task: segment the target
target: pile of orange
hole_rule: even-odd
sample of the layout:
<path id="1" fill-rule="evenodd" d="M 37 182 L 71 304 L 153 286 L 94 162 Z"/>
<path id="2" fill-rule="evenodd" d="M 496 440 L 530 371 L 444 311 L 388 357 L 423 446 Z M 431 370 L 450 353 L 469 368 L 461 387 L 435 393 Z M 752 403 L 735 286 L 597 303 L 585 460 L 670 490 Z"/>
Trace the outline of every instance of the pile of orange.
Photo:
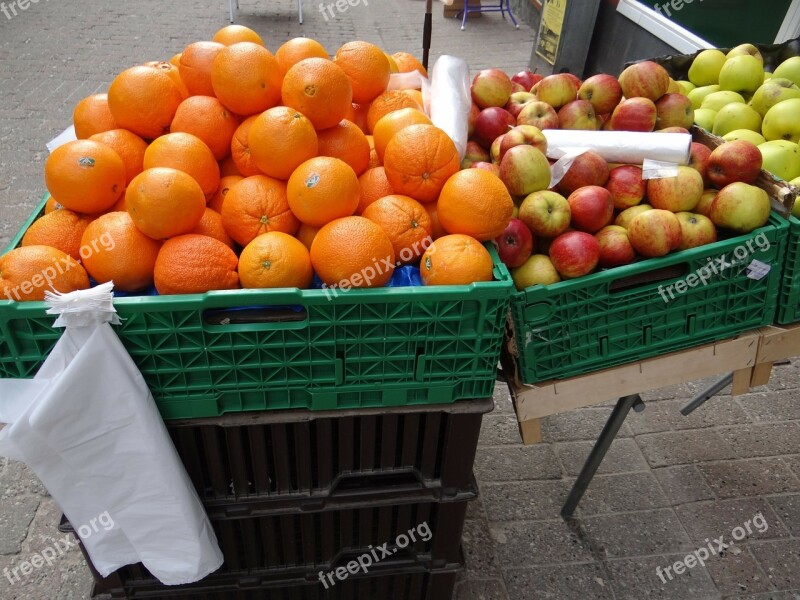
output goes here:
<path id="1" fill-rule="evenodd" d="M 234 24 L 215 33 L 211 41 L 194 42 L 167 61 L 150 62 L 123 70 L 111 83 L 107 94 L 95 94 L 78 102 L 73 115 L 77 140 L 56 148 L 45 164 L 45 180 L 52 197 L 44 214 L 27 230 L 20 247 L 0 258 L 0 295 L 16 300 L 41 300 L 47 288 L 65 292 L 112 280 L 118 290 L 134 292 L 154 285 L 160 294 L 196 293 L 242 287 L 310 287 L 315 272 L 326 286 L 375 287 L 387 284 L 397 266 L 418 264 L 425 284 L 462 284 L 492 279 L 492 260 L 482 244 L 506 228 L 513 204 L 501 181 L 486 171 L 459 172 L 460 158 L 454 142 L 427 117 L 420 90 L 388 90 L 394 72 L 426 71 L 412 55 L 400 52 L 390 56 L 375 45 L 361 40 L 344 44 L 331 56 L 321 43 L 304 37 L 290 40 L 271 52 L 256 31 Z"/>

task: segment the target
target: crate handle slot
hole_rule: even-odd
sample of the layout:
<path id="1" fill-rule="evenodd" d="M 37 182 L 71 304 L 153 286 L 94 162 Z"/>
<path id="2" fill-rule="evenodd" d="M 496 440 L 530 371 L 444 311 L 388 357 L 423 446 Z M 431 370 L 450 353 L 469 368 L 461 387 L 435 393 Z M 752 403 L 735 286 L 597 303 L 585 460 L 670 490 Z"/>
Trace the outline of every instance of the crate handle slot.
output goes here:
<path id="1" fill-rule="evenodd" d="M 688 274 L 690 270 L 688 263 L 677 263 L 679 264 L 670 265 L 649 271 L 618 279 L 612 282 L 609 287 L 609 292 L 614 293 L 620 293 L 625 292 L 649 285 L 654 283 L 658 283 L 682 277 Z"/>
<path id="2" fill-rule="evenodd" d="M 301 306 L 250 306 L 246 307 L 214 308 L 204 310 L 202 314 L 204 324 L 208 329 L 217 330 L 246 330 L 250 331 L 254 329 L 300 329 L 308 326 L 308 312 L 306 308 Z"/>
<path id="3" fill-rule="evenodd" d="M 400 469 L 384 472 L 343 474 L 332 485 L 331 496 L 335 496 L 352 493 L 353 491 L 362 490 L 374 493 L 376 488 L 390 488 L 394 491 L 402 490 L 417 490 L 423 487 L 418 471 L 414 469 Z"/>

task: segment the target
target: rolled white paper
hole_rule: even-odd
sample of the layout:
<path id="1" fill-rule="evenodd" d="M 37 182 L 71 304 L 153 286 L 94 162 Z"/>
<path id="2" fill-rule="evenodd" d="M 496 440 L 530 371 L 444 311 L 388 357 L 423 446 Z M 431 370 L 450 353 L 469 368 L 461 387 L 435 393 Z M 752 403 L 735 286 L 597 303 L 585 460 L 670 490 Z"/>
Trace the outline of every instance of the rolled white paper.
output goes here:
<path id="1" fill-rule="evenodd" d="M 640 165 L 647 159 L 668 163 L 684 165 L 689 163 L 692 139 L 691 134 L 675 133 L 629 132 L 607 131 L 557 130 L 544 130 L 543 133 L 547 140 L 547 157 L 553 159 L 558 159 L 577 150 L 591 150 L 597 153 L 607 161 L 613 163 L 636 164 Z"/>

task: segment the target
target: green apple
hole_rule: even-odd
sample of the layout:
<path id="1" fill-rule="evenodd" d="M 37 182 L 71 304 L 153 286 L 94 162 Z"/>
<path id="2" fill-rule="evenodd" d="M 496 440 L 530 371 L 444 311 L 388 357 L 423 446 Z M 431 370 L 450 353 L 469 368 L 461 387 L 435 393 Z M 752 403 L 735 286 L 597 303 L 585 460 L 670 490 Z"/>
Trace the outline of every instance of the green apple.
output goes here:
<path id="1" fill-rule="evenodd" d="M 800 202 L 795 201 L 792 211 L 792 215 L 796 218 L 800 218 Z M 789 183 L 797 187 L 800 187 L 800 177 L 791 180 Z"/>
<path id="2" fill-rule="evenodd" d="M 756 57 L 749 55 L 739 55 L 726 60 L 719 74 L 719 85 L 722 90 L 729 90 L 744 93 L 753 93 L 762 85 L 764 77 L 763 65 Z"/>
<path id="3" fill-rule="evenodd" d="M 760 114 L 751 107 L 745 104 L 736 103 L 732 103 L 725 106 L 717 112 L 713 125 L 712 133 L 719 136 L 723 136 L 726 134 L 738 129 L 749 129 L 756 132 L 761 130 L 762 119 Z"/>
<path id="4" fill-rule="evenodd" d="M 770 80 L 774 77 L 774 74 L 770 72 L 766 71 L 765 70 L 764 77 L 764 82 L 766 82 Z"/>
<path id="5" fill-rule="evenodd" d="M 800 139 L 800 98 L 792 98 L 781 102 L 775 105 L 767 111 L 763 121 L 762 133 L 767 140 L 788 140 L 797 143 Z"/>
<path id="6" fill-rule="evenodd" d="M 766 115 L 767 111 L 775 105 L 784 100 L 792 98 L 800 98 L 800 88 L 789 79 L 785 78 L 773 78 L 760 86 L 751 99 L 750 104 L 762 117 Z"/>
<path id="7" fill-rule="evenodd" d="M 763 65 L 763 58 L 757 47 L 752 44 L 746 43 L 735 47 L 728 52 L 726 56 L 728 59 L 736 56 L 749 55 L 754 57 Z"/>
<path id="8" fill-rule="evenodd" d="M 721 70 L 726 60 L 726 55 L 719 50 L 713 49 L 709 49 L 701 52 L 695 57 L 688 71 L 688 78 L 690 82 L 699 87 L 717 84 Z"/>
<path id="9" fill-rule="evenodd" d="M 757 146 L 765 142 L 765 138 L 760 133 L 747 129 L 739 129 L 730 132 L 722 136 L 725 141 L 746 140 Z"/>
<path id="10" fill-rule="evenodd" d="M 800 177 L 800 147 L 798 144 L 784 140 L 776 140 L 772 141 L 768 141 L 758 146 L 763 158 L 762 168 L 787 181 Z"/>
<path id="11" fill-rule="evenodd" d="M 712 131 L 717 112 L 710 109 L 699 108 L 694 111 L 695 124 L 708 131 Z"/>
<path id="12" fill-rule="evenodd" d="M 756 186 L 741 182 L 734 182 L 724 187 L 716 196 L 711 204 L 708 217 L 716 226 L 742 233 L 748 233 L 764 225 L 768 221 L 771 209 L 769 194 L 764 190 Z"/>
<path id="13" fill-rule="evenodd" d="M 740 103 L 744 105 L 745 101 L 742 95 L 736 92 L 730 91 L 717 91 L 706 96 L 701 103 L 701 108 L 707 108 L 718 111 L 729 103 Z"/>
<path id="14" fill-rule="evenodd" d="M 773 72 L 773 77 L 778 78 L 785 78 L 793 81 L 796 85 L 800 86 L 800 56 L 795 56 L 789 58 L 780 64 Z"/>
<path id="15" fill-rule="evenodd" d="M 697 87 L 689 92 L 687 95 L 692 102 L 693 108 L 696 110 L 700 108 L 705 97 L 714 92 L 720 91 L 720 86 L 715 84 L 701 87 Z"/>
<path id="16" fill-rule="evenodd" d="M 676 82 L 681 89 L 681 93 L 688 96 L 689 92 L 690 92 L 697 87 L 689 81 L 683 80 L 679 80 Z"/>

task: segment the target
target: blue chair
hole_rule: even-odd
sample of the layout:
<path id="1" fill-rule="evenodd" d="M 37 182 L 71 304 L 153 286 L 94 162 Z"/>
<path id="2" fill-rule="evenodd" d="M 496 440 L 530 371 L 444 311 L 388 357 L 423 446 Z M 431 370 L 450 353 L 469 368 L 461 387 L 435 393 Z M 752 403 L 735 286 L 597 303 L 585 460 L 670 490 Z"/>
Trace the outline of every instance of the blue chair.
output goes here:
<path id="1" fill-rule="evenodd" d="M 499 6 L 485 6 L 475 7 L 469 5 L 469 0 L 464 0 L 464 9 L 460 11 L 456 14 L 456 18 L 463 14 L 461 29 L 463 32 L 466 27 L 467 18 L 469 13 L 494 12 L 500 12 L 505 17 L 506 11 L 517 29 L 519 29 L 519 25 L 513 14 L 510 5 L 510 0 L 499 0 Z"/>
<path id="2" fill-rule="evenodd" d="M 230 23 L 234 23 L 234 0 L 229 0 L 229 19 Z M 303 13 L 302 0 L 297 0 L 298 8 L 298 13 L 299 23 L 303 25 Z M 239 8 L 239 0 L 235 0 L 235 4 L 237 11 Z"/>

